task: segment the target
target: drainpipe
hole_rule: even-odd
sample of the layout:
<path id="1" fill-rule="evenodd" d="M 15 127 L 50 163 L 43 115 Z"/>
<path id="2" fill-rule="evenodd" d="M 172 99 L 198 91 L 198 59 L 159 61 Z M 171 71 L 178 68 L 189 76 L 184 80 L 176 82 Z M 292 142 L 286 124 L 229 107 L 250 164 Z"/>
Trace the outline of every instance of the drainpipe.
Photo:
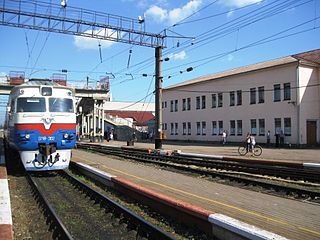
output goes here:
<path id="1" fill-rule="evenodd" d="M 297 98 L 296 102 L 297 110 L 297 145 L 299 146 L 301 143 L 300 126 L 300 102 L 301 104 L 300 97 L 300 90 L 299 75 L 299 71 L 300 61 L 298 61 L 298 64 L 296 68 L 296 98 Z"/>

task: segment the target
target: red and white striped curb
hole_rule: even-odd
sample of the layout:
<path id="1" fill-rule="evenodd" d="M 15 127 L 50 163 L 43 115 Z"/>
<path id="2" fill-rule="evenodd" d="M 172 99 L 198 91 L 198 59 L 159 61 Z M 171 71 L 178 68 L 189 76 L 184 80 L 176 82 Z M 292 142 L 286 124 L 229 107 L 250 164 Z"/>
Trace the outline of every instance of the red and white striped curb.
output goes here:
<path id="1" fill-rule="evenodd" d="M 9 190 L 7 176 L 6 167 L 1 162 L 0 165 L 0 239 L 3 240 L 11 240 L 13 239 L 12 220 L 11 208 Z"/>
<path id="2" fill-rule="evenodd" d="M 242 238 L 240 239 L 269 240 L 274 239 L 283 240 L 288 239 L 281 236 L 246 223 L 240 221 L 222 214 L 214 213 L 186 202 L 168 196 L 146 188 L 120 177 L 109 174 L 86 164 L 73 162 L 73 163 L 86 170 L 93 174 L 97 175 L 104 180 L 112 182 L 112 185 L 119 185 L 134 191 L 147 197 L 167 205 L 187 214 L 191 215 L 197 218 L 202 221 L 203 220 L 212 225 L 212 235 L 220 239 L 235 239 Z"/>

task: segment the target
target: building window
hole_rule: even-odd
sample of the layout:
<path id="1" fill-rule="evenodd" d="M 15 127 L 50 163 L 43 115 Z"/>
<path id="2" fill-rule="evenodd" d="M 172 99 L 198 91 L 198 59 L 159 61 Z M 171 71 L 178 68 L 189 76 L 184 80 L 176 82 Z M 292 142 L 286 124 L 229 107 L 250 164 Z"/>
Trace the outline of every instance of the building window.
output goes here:
<path id="1" fill-rule="evenodd" d="M 186 135 L 186 122 L 183 122 L 183 135 Z"/>
<path id="2" fill-rule="evenodd" d="M 178 110 L 178 100 L 175 100 L 175 109 L 174 107 L 176 113 Z"/>
<path id="3" fill-rule="evenodd" d="M 165 124 L 166 123 L 162 123 L 162 130 L 165 130 L 165 126 L 164 128 Z"/>
<path id="4" fill-rule="evenodd" d="M 222 135 L 223 131 L 223 121 L 218 121 L 219 131 L 219 135 Z"/>
<path id="5" fill-rule="evenodd" d="M 201 133 L 201 126 L 200 122 L 196 122 L 197 135 L 200 135 Z"/>
<path id="6" fill-rule="evenodd" d="M 275 128 L 275 132 L 276 134 L 280 134 L 281 132 L 281 118 L 275 118 L 274 120 Z"/>
<path id="7" fill-rule="evenodd" d="M 182 99 L 182 111 L 185 111 L 186 109 L 186 99 Z"/>
<path id="8" fill-rule="evenodd" d="M 235 135 L 235 120 L 230 120 L 230 135 L 233 136 Z"/>
<path id="9" fill-rule="evenodd" d="M 170 102 L 170 112 L 173 112 L 174 106 L 174 101 L 172 99 Z"/>
<path id="10" fill-rule="evenodd" d="M 285 136 L 291 136 L 291 118 L 284 118 L 284 132 Z"/>
<path id="11" fill-rule="evenodd" d="M 200 96 L 199 96 L 197 97 L 196 98 L 196 109 L 200 109 Z"/>
<path id="12" fill-rule="evenodd" d="M 259 119 L 259 136 L 264 136 L 265 134 L 265 119 Z"/>
<path id="13" fill-rule="evenodd" d="M 257 126 L 256 119 L 252 119 L 250 120 L 251 126 L 251 133 L 252 135 L 256 135 L 257 131 Z"/>
<path id="14" fill-rule="evenodd" d="M 281 100 L 281 89 L 280 84 L 275 84 L 274 87 L 274 102 L 282 101 Z"/>
<path id="15" fill-rule="evenodd" d="M 178 123 L 175 123 L 175 135 L 178 135 Z"/>
<path id="16" fill-rule="evenodd" d="M 230 106 L 235 106 L 235 93 L 236 92 L 232 91 L 230 93 Z"/>
<path id="17" fill-rule="evenodd" d="M 290 83 L 285 83 L 284 86 L 284 100 L 291 100 L 291 90 Z"/>
<path id="18" fill-rule="evenodd" d="M 173 135 L 174 133 L 174 123 L 171 123 L 170 126 L 170 135 Z"/>
<path id="19" fill-rule="evenodd" d="M 164 108 L 164 102 L 162 102 L 162 108 Z"/>
<path id="20" fill-rule="evenodd" d="M 202 109 L 205 109 L 206 107 L 206 96 L 202 96 Z"/>
<path id="21" fill-rule="evenodd" d="M 212 108 L 216 108 L 217 106 L 217 98 L 216 94 L 212 94 Z"/>
<path id="22" fill-rule="evenodd" d="M 256 104 L 256 88 L 250 88 L 250 104 Z"/>
<path id="23" fill-rule="evenodd" d="M 223 105 L 223 93 L 218 93 L 218 107 L 222 107 Z"/>
<path id="24" fill-rule="evenodd" d="M 187 98 L 187 110 L 191 110 L 191 98 Z"/>
<path id="25" fill-rule="evenodd" d="M 167 101 L 164 102 L 164 107 L 167 108 Z"/>
<path id="26" fill-rule="evenodd" d="M 212 121 L 212 135 L 217 135 L 217 122 L 216 121 Z"/>
<path id="27" fill-rule="evenodd" d="M 242 136 L 242 120 L 237 120 L 237 136 Z"/>
<path id="28" fill-rule="evenodd" d="M 163 130 L 167 130 L 167 123 L 163 123 Z"/>
<path id="29" fill-rule="evenodd" d="M 202 123 L 202 135 L 206 135 L 206 123 L 204 120 Z"/>
<path id="30" fill-rule="evenodd" d="M 191 122 L 189 122 L 187 123 L 188 129 L 188 135 L 191 135 Z"/>
<path id="31" fill-rule="evenodd" d="M 237 105 L 239 105 L 237 106 L 242 105 L 242 90 L 237 90 Z"/>
<path id="32" fill-rule="evenodd" d="M 264 103 L 265 100 L 263 99 L 265 98 L 264 94 L 265 96 L 264 87 L 259 87 L 258 90 L 258 103 Z"/>

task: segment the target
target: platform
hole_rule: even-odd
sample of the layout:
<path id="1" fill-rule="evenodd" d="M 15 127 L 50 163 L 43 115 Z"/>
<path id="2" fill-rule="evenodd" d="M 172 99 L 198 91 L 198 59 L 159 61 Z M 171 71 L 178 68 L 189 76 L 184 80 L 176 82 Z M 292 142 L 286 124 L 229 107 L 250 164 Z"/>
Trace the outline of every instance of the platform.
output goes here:
<path id="1" fill-rule="evenodd" d="M 114 175 L 122 177 L 137 184 L 199 206 L 210 211 L 223 214 L 268 231 L 273 232 L 289 239 L 320 239 L 320 206 L 318 205 L 283 198 L 239 188 L 216 183 L 203 179 L 172 172 L 131 162 L 115 160 L 99 155 L 78 150 L 73 150 L 73 161 L 83 162 L 93 166 Z M 230 151 L 230 154 L 235 154 L 235 147 L 228 147 L 218 148 L 207 146 L 198 146 L 193 150 L 197 152 L 209 151 L 211 154 L 213 149 L 220 154 L 225 151 Z M 293 159 L 288 154 L 287 150 L 275 149 L 282 154 L 275 155 L 280 158 Z M 148 143 L 135 143 L 135 146 L 144 147 L 149 146 Z M 110 145 L 123 145 L 123 142 L 109 142 Z M 185 150 L 191 151 L 194 147 L 187 146 L 181 146 Z M 164 148 L 175 148 L 179 145 L 173 146 L 164 145 Z M 315 160 L 311 155 L 307 160 Z M 316 154 L 319 150 L 314 150 L 315 152 L 310 155 Z M 300 160 L 295 153 L 296 161 Z M 270 149 L 270 153 L 277 153 Z M 303 156 L 301 151 L 299 157 Z"/>

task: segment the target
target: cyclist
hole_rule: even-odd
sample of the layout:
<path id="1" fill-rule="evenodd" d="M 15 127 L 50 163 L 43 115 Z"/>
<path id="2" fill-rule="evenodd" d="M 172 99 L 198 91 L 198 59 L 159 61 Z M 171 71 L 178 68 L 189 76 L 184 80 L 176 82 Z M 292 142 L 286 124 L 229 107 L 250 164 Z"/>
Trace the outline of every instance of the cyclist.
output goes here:
<path id="1" fill-rule="evenodd" d="M 248 132 L 246 136 L 246 150 L 247 152 L 251 151 L 252 143 L 251 138 L 251 134 Z"/>
<path id="2" fill-rule="evenodd" d="M 250 136 L 251 140 L 251 151 L 253 154 L 254 150 L 256 144 L 255 137 L 252 135 Z"/>

